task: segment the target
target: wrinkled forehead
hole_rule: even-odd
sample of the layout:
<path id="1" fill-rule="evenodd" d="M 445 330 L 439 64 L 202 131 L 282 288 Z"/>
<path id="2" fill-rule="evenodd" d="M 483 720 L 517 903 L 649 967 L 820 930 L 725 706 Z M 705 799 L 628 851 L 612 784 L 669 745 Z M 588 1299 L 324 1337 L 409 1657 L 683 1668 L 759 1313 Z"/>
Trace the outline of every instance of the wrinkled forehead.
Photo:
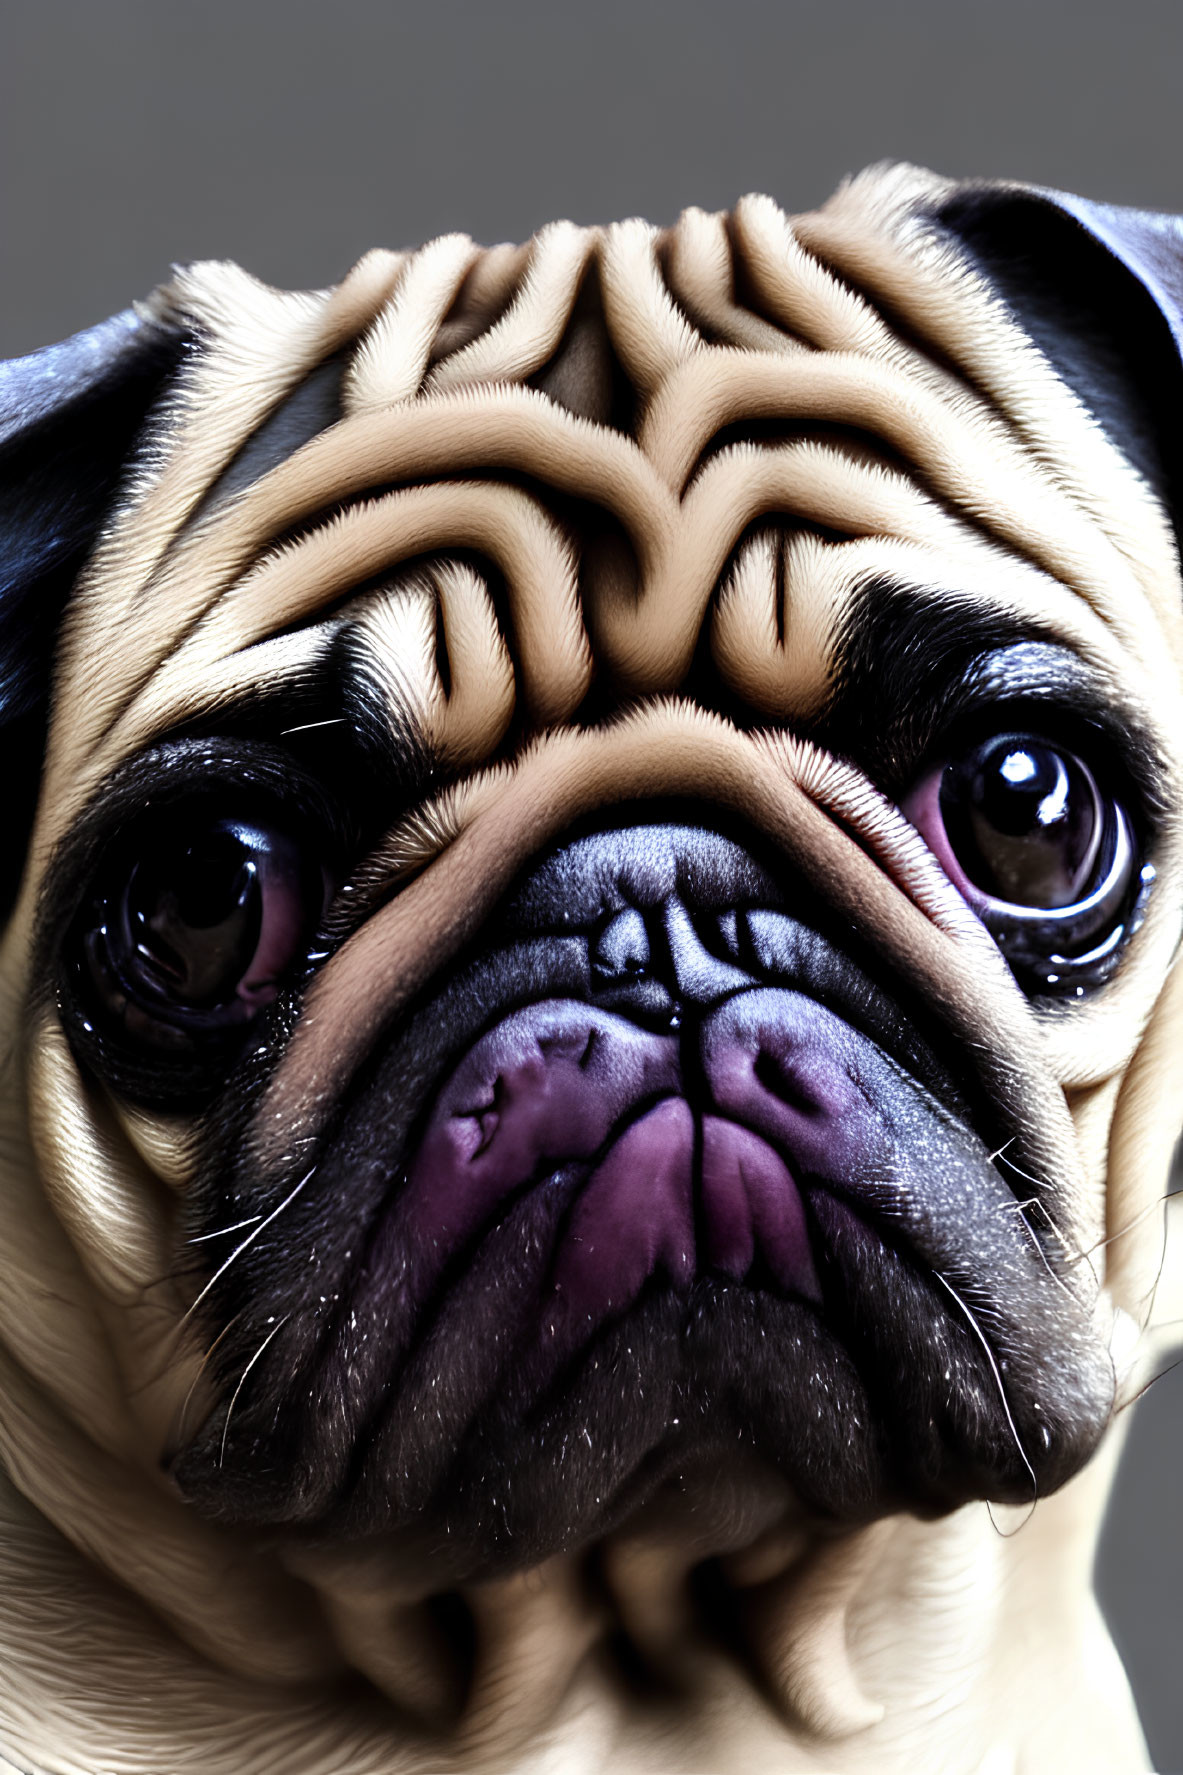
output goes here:
<path id="1" fill-rule="evenodd" d="M 949 636 L 984 649 L 1037 638 L 1068 648 L 1102 687 L 1169 727 L 1183 653 L 1174 547 L 1160 505 L 930 216 L 940 182 L 904 173 L 855 181 L 822 211 L 789 220 L 768 199 L 747 198 L 729 215 L 688 211 L 674 228 L 549 226 L 525 246 L 482 250 L 453 235 L 410 253 L 372 253 L 333 291 L 276 293 L 229 265 L 201 265 L 179 277 L 171 298 L 194 335 L 191 364 L 72 606 L 61 656 L 40 838 L 46 850 L 113 766 L 164 735 L 259 696 L 291 693 L 304 719 L 326 718 L 316 689 L 330 662 L 336 691 L 454 764 L 475 765 L 505 739 L 569 722 L 594 693 L 603 710 L 676 692 L 770 723 L 809 721 L 858 659 L 871 671 L 901 625 L 910 636 L 906 673 L 917 683 Z"/>

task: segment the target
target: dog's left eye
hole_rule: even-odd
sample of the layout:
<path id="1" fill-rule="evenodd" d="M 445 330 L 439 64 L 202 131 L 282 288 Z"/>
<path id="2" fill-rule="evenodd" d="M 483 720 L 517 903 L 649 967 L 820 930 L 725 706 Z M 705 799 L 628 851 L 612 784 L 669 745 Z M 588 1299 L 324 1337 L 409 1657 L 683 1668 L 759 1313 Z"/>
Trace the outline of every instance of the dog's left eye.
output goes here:
<path id="1" fill-rule="evenodd" d="M 1108 976 L 1126 935 L 1140 879 L 1131 824 L 1121 802 L 1103 790 L 1086 761 L 1039 734 L 1005 731 L 968 746 L 925 773 L 900 804 L 953 881 L 992 933 L 1021 983 L 1032 991 L 1077 994 Z"/>
<path id="2" fill-rule="evenodd" d="M 81 920 L 79 961 L 96 1012 L 137 1042 L 176 1050 L 218 1042 L 251 1022 L 276 995 L 305 950 L 326 901 L 326 876 L 318 858 L 289 830 L 269 819 L 224 817 L 200 811 L 186 819 L 174 818 L 161 829 L 143 831 L 133 851 L 122 853 L 103 876 Z"/>

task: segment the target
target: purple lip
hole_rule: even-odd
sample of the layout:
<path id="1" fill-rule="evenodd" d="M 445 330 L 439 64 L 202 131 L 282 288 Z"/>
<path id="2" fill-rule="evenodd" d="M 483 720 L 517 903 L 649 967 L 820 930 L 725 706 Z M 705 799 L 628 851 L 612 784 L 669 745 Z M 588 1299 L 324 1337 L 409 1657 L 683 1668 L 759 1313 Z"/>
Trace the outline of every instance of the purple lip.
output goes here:
<path id="1" fill-rule="evenodd" d="M 592 1166 L 559 1235 L 542 1327 L 564 1345 L 630 1305 L 651 1275 L 685 1288 L 703 1272 L 741 1282 L 756 1263 L 784 1291 L 816 1301 L 821 1296 L 793 1159 L 830 1172 L 852 1142 L 865 1151 L 866 1108 L 842 1060 L 842 1043 L 819 1041 L 816 1021 L 838 1023 L 814 1003 L 781 988 L 740 993 L 684 1036 L 647 1032 L 624 1018 L 569 1000 L 546 1001 L 512 1013 L 474 1044 L 443 1085 L 410 1163 L 397 1211 L 425 1290 L 455 1252 L 481 1233 L 511 1196 L 576 1162 Z M 692 1094 L 683 1079 L 689 1061 L 700 1081 Z"/>

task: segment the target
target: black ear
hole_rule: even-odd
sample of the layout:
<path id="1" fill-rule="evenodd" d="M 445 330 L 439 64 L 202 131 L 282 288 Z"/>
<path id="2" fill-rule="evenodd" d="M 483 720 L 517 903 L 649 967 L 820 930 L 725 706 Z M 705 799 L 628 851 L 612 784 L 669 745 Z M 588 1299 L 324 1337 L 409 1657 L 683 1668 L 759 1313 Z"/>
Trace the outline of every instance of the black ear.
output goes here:
<path id="1" fill-rule="evenodd" d="M 970 252 L 1053 366 L 1157 491 L 1179 526 L 1183 509 L 1183 217 L 1088 201 L 1052 190 L 1004 185 L 963 186 L 940 207 L 939 220 Z"/>
<path id="2" fill-rule="evenodd" d="M 0 912 L 6 909 L 18 882 L 43 753 L 49 683 L 55 639 L 68 593 L 116 496 L 146 416 L 176 367 L 185 343 L 178 329 L 159 319 L 130 310 L 59 344 L 0 365 L 0 775 L 5 833 L 0 852 Z"/>

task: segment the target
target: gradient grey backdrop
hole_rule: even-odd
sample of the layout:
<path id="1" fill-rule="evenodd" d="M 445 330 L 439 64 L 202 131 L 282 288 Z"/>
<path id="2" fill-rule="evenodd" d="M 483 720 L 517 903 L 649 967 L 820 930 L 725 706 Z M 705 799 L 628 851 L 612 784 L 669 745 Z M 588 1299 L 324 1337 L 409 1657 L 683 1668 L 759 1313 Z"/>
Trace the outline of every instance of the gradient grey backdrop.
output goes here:
<path id="1" fill-rule="evenodd" d="M 3 2 L 0 20 L 0 356 L 27 350 L 83 326 L 145 292 L 175 260 L 231 256 L 271 282 L 302 287 L 334 280 L 371 244 L 410 245 L 441 231 L 464 228 L 482 241 L 521 237 L 558 214 L 589 221 L 639 213 L 664 223 L 684 205 L 725 206 L 748 188 L 766 189 L 792 209 L 818 203 L 844 173 L 881 157 L 910 158 L 956 175 L 1016 176 L 1138 205 L 1183 211 L 1183 7 L 1175 0 L 959 3 L 955 0 L 786 0 L 631 0 L 434 0 L 427 3 L 123 0 Z M 1183 1770 L 1183 1551 L 1177 1480 L 1183 1465 L 1183 1369 L 1162 1380 L 1138 1407 L 1099 1568 L 1100 1591 L 1130 1669 L 1159 1767 Z"/>

